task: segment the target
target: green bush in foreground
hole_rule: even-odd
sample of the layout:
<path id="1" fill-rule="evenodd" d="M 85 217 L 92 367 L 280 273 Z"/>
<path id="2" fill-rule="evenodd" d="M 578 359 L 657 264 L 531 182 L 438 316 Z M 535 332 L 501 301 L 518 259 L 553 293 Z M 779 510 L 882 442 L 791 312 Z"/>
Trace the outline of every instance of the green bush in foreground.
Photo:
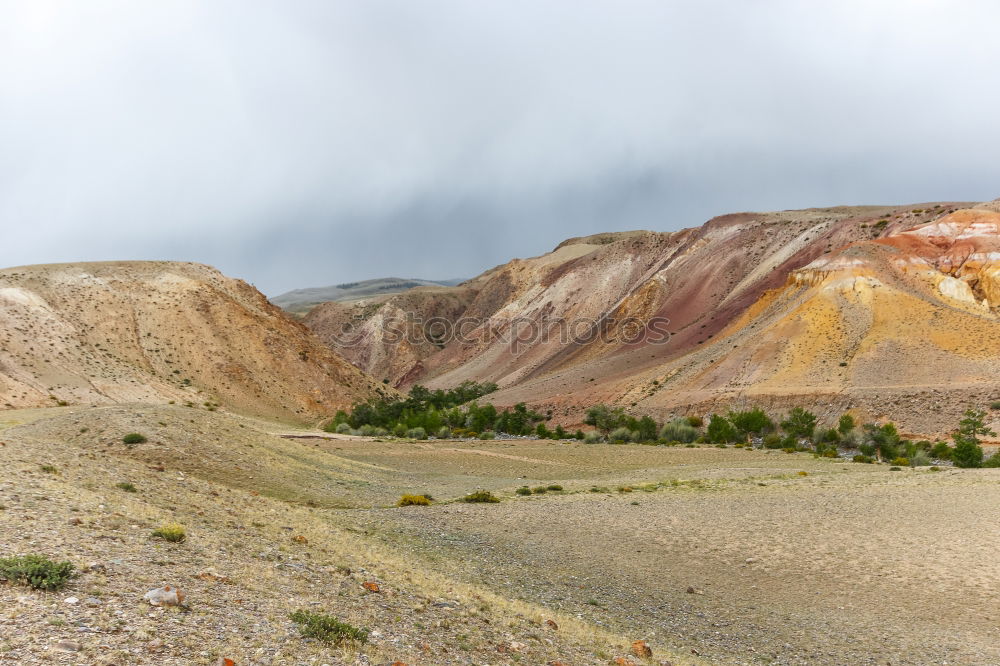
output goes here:
<path id="1" fill-rule="evenodd" d="M 527 486 L 522 486 L 515 491 L 517 495 L 525 496 L 533 494 L 532 493 L 531 489 Z"/>
<path id="2" fill-rule="evenodd" d="M 338 646 L 345 642 L 350 641 L 358 643 L 367 643 L 369 633 L 367 629 L 355 627 L 329 615 L 303 610 L 294 611 L 289 617 L 292 621 L 299 625 L 299 631 L 304 636 L 321 640 Z"/>
<path id="3" fill-rule="evenodd" d="M 121 482 L 116 484 L 117 488 L 129 493 L 137 493 L 138 491 L 136 486 L 130 482 Z"/>
<path id="4" fill-rule="evenodd" d="M 51 591 L 60 589 L 76 575 L 74 565 L 67 561 L 55 562 L 41 555 L 33 554 L 18 557 L 0 558 L 0 576 L 15 582 L 26 584 L 35 589 Z"/>
<path id="5" fill-rule="evenodd" d="M 130 433 L 123 436 L 122 441 L 126 444 L 131 445 L 144 443 L 148 440 L 145 436 L 139 433 Z"/>
<path id="6" fill-rule="evenodd" d="M 463 497 L 461 501 L 468 503 L 496 503 L 500 502 L 500 499 L 493 495 L 490 491 L 484 490 L 478 490 Z"/>
<path id="7" fill-rule="evenodd" d="M 169 542 L 180 543 L 186 539 L 186 533 L 185 529 L 182 525 L 175 523 L 167 523 L 152 531 L 151 535 L 156 538 L 160 538 Z"/>
<path id="8" fill-rule="evenodd" d="M 414 506 L 427 506 L 431 504 L 431 502 L 429 498 L 423 495 L 406 494 L 401 496 L 397 503 L 397 507 Z"/>

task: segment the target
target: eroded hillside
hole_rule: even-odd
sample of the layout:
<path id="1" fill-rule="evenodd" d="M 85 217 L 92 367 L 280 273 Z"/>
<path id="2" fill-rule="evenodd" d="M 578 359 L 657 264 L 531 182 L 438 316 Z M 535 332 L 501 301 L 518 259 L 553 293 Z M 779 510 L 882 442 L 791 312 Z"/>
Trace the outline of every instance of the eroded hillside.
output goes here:
<path id="1" fill-rule="evenodd" d="M 495 381 L 504 389 L 492 397 L 501 404 L 525 401 L 552 409 L 558 418 L 579 418 L 583 406 L 607 401 L 661 416 L 688 410 L 705 411 L 751 401 L 785 407 L 803 402 L 826 405 L 830 412 L 855 407 L 874 417 L 887 416 L 926 432 L 937 432 L 969 403 L 991 399 L 1000 353 L 996 311 L 998 293 L 996 204 L 935 203 L 898 207 L 845 207 L 721 216 L 698 228 L 667 233 L 625 232 L 570 239 L 545 256 L 509 262 L 455 288 L 420 289 L 347 307 L 337 304 L 320 305 L 305 323 L 362 369 L 402 387 L 418 382 L 435 387 L 453 386 L 464 380 Z M 670 331 L 666 342 L 656 333 Z M 928 411 L 927 402 L 942 404 Z"/>
<path id="2" fill-rule="evenodd" d="M 212 408 L 218 404 L 237 411 L 299 421 L 312 420 L 343 406 L 385 390 L 317 340 L 306 328 L 292 321 L 248 284 L 227 277 L 205 265 L 171 262 L 118 262 L 31 266 L 0 270 L 0 404 L 8 408 L 86 403 L 101 404 L 124 402 L 188 402 Z"/>

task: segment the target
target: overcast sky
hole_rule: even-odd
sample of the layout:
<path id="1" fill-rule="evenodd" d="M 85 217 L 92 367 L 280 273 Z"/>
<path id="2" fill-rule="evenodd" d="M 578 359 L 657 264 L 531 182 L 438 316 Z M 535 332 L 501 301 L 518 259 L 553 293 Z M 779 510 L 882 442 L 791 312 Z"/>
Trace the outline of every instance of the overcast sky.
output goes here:
<path id="1" fill-rule="evenodd" d="M 1000 3 L 974 0 L 688 0 L 351 0 L 85 0 L 0 0 L 0 265 L 115 259 L 173 259 L 206 262 L 267 292 L 385 276 L 443 278 L 469 277 L 510 258 L 542 254 L 567 237 L 624 229 L 675 230 L 728 211 L 1000 198 Z"/>

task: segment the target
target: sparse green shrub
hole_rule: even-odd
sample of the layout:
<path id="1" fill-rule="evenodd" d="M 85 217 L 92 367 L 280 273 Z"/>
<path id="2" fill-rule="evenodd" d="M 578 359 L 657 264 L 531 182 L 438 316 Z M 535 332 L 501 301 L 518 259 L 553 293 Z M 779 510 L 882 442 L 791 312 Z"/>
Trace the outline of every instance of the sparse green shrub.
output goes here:
<path id="1" fill-rule="evenodd" d="M 990 403 L 990 406 L 991 410 L 1000 410 L 1000 401 L 994 401 Z"/>
<path id="2" fill-rule="evenodd" d="M 479 434 L 478 437 L 479 440 L 492 440 L 496 438 L 496 433 L 492 431 L 484 431 Z"/>
<path id="3" fill-rule="evenodd" d="M 551 484 L 547 486 L 547 490 L 557 492 L 563 491 L 563 487 L 561 485 L 557 484 Z"/>
<path id="4" fill-rule="evenodd" d="M 66 585 L 76 574 L 74 565 L 68 561 L 56 562 L 36 553 L 27 555 L 5 558 L 0 558 L 0 576 L 14 582 L 25 584 L 35 589 L 51 591 L 60 589 Z"/>
<path id="5" fill-rule="evenodd" d="M 702 417 L 698 416 L 687 416 L 686 418 L 687 424 L 695 428 L 700 428 L 704 426 L 704 421 Z"/>
<path id="6" fill-rule="evenodd" d="M 349 424 L 345 423 L 340 423 L 335 426 L 334 431 L 338 434 L 348 434 L 351 432 L 351 428 Z"/>
<path id="7" fill-rule="evenodd" d="M 144 443 L 148 441 L 146 437 L 139 433 L 130 433 L 125 435 L 122 439 L 123 443 L 128 445 L 132 445 Z"/>
<path id="8" fill-rule="evenodd" d="M 401 438 L 406 437 L 408 430 L 404 423 L 397 423 L 392 430 L 394 436 Z"/>
<path id="9" fill-rule="evenodd" d="M 910 459 L 903 457 L 898 457 L 892 460 L 891 464 L 895 466 L 910 466 Z"/>
<path id="10" fill-rule="evenodd" d="M 930 473 L 931 472 L 940 472 L 941 470 L 940 466 L 934 465 L 929 468 Z"/>
<path id="11" fill-rule="evenodd" d="M 1000 449 L 998 449 L 993 455 L 988 458 L 984 460 L 982 466 L 986 468 L 996 468 L 1000 467 Z"/>
<path id="12" fill-rule="evenodd" d="M 423 495 L 403 494 L 397 502 L 397 507 L 416 506 L 428 506 L 432 503 L 429 498 Z"/>
<path id="13" fill-rule="evenodd" d="M 898 466 L 893 466 L 889 468 L 889 471 L 902 471 L 902 468 Z"/>
<path id="14" fill-rule="evenodd" d="M 367 643 L 369 633 L 367 629 L 355 627 L 329 615 L 305 610 L 297 610 L 288 617 L 297 624 L 301 634 L 306 637 L 318 639 L 338 646 L 346 642 Z"/>
<path id="15" fill-rule="evenodd" d="M 582 430 L 578 430 L 574 433 L 573 438 L 577 440 L 583 440 L 585 439 L 585 435 L 583 431 Z"/>
<path id="16" fill-rule="evenodd" d="M 137 493 L 138 491 L 135 485 L 130 482 L 120 482 L 116 484 L 116 487 L 126 492 L 131 493 Z"/>
<path id="17" fill-rule="evenodd" d="M 515 491 L 517 495 L 525 496 L 533 494 L 530 488 L 526 486 L 522 486 Z"/>
<path id="18" fill-rule="evenodd" d="M 539 486 L 534 488 L 533 487 L 532 492 L 535 494 L 544 494 L 548 491 L 546 486 Z"/>
<path id="19" fill-rule="evenodd" d="M 417 428 L 412 428 L 407 431 L 406 436 L 409 438 L 419 440 L 427 440 L 427 434 L 425 429 L 421 427 L 415 427 Z"/>
<path id="20" fill-rule="evenodd" d="M 489 491 L 485 490 L 478 490 L 463 497 L 461 501 L 468 503 L 497 503 L 501 500 L 498 498 Z"/>
<path id="21" fill-rule="evenodd" d="M 771 433 L 764 437 L 762 443 L 764 448 L 771 449 L 776 449 L 785 448 L 782 437 L 775 433 Z"/>
<path id="22" fill-rule="evenodd" d="M 917 449 L 909 458 L 911 468 L 912 467 L 918 467 L 930 465 L 932 461 L 928 453 L 925 451 Z"/>
<path id="23" fill-rule="evenodd" d="M 874 458 L 868 455 L 862 454 L 858 454 L 853 457 L 853 462 L 858 463 L 864 463 L 869 464 L 874 463 Z"/>
<path id="24" fill-rule="evenodd" d="M 152 531 L 151 535 L 156 538 L 160 538 L 169 542 L 179 543 L 185 541 L 186 537 L 186 532 L 184 527 L 177 523 L 167 523 Z"/>
<path id="25" fill-rule="evenodd" d="M 436 434 L 437 439 L 449 439 L 452 435 L 451 430 L 446 426 L 441 427 Z"/>
<path id="26" fill-rule="evenodd" d="M 374 426 L 366 424 L 362 426 L 358 429 L 359 434 L 363 436 L 370 437 L 375 436 L 376 429 Z"/>
<path id="27" fill-rule="evenodd" d="M 590 431 L 585 433 L 583 439 L 584 443 L 591 444 L 601 443 L 602 439 L 601 435 L 596 431 Z"/>
<path id="28" fill-rule="evenodd" d="M 609 436 L 609 442 L 619 444 L 629 442 L 631 439 L 632 433 L 628 428 L 620 427 L 612 431 Z"/>
<path id="29" fill-rule="evenodd" d="M 59 470 L 54 466 L 49 464 L 45 464 L 40 466 L 40 471 L 50 474 L 59 474 Z"/>
<path id="30" fill-rule="evenodd" d="M 687 419 L 676 419 L 667 423 L 660 432 L 660 436 L 669 441 L 674 441 L 688 443 L 695 441 L 699 434 L 697 428 L 691 425 Z"/>

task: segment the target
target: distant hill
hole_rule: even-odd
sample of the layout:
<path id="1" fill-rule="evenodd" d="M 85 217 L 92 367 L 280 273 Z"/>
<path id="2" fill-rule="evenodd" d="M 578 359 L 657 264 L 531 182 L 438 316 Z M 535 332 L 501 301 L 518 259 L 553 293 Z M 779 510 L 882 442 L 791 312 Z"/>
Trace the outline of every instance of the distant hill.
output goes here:
<path id="1" fill-rule="evenodd" d="M 298 289 L 290 291 L 270 299 L 272 303 L 293 314 L 303 315 L 319 304 L 333 301 L 340 302 L 350 302 L 373 297 L 394 295 L 416 287 L 427 286 L 454 286 L 461 283 L 462 279 L 438 281 L 389 277 L 340 284 L 330 286 Z"/>
<path id="2" fill-rule="evenodd" d="M 868 418 L 895 421 L 914 432 L 944 433 L 970 404 L 983 406 L 1000 398 L 1000 201 L 981 203 L 947 202 L 893 206 L 842 207 L 719 216 L 700 227 L 673 232 L 608 233 L 570 240 L 540 258 L 516 259 L 454 287 L 423 288 L 361 304 L 331 303 L 316 309 L 302 322 L 359 368 L 402 389 L 418 383 L 434 388 L 454 386 L 465 380 L 497 382 L 501 389 L 490 398 L 497 406 L 526 402 L 572 424 L 586 406 L 604 402 L 663 418 L 689 413 L 704 414 L 757 403 L 776 411 L 796 405 L 822 405 L 827 422 L 849 408 Z M 659 345 L 653 322 L 670 333 Z M 636 324 L 646 335 L 631 339 Z"/>

